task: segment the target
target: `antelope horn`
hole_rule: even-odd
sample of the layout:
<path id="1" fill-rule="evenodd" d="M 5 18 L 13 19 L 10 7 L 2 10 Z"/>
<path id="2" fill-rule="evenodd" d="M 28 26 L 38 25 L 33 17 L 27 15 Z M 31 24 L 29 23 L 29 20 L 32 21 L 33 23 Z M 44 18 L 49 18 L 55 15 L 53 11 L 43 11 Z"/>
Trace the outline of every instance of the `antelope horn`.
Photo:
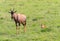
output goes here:
<path id="1" fill-rule="evenodd" d="M 12 10 L 14 11 L 14 7 Z"/>
<path id="2" fill-rule="evenodd" d="M 11 9 L 10 10 L 11 12 Z"/>

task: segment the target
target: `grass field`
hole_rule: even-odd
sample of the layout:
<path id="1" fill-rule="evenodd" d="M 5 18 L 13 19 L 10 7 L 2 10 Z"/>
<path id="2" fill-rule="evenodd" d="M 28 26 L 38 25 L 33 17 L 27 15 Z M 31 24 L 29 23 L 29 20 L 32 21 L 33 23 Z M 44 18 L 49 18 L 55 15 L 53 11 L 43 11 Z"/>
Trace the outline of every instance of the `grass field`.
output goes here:
<path id="1" fill-rule="evenodd" d="M 0 41 L 60 41 L 60 0 L 0 0 Z M 16 29 L 14 21 L 12 20 L 11 19 L 9 12 L 11 8 L 15 8 L 13 9 L 17 10 L 17 13 L 21 13 L 26 15 L 27 17 L 27 24 L 26 29 L 27 29 L 25 34 L 23 30 L 24 30 L 24 29 L 22 25 L 21 24 L 20 28 L 21 26 L 20 33 L 17 37 L 16 34 Z M 45 29 L 41 29 L 41 24 L 45 24 L 46 26 L 46 28 Z M 36 21 L 33 21 L 33 19 L 36 19 Z"/>

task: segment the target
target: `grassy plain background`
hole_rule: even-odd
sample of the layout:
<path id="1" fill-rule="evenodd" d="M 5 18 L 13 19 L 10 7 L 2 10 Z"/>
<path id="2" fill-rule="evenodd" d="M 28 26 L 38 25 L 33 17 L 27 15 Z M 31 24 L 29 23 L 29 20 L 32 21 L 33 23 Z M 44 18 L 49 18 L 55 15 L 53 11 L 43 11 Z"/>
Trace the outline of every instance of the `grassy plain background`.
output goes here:
<path id="1" fill-rule="evenodd" d="M 60 0 L 0 0 L 0 41 L 60 41 Z M 15 8 L 13 9 L 17 10 L 17 13 L 22 13 L 26 15 L 27 17 L 27 30 L 25 34 L 23 30 L 24 29 L 22 25 L 20 26 L 21 28 L 19 36 L 14 35 L 16 34 L 16 28 L 13 20 L 11 20 L 10 15 L 8 12 L 9 12 L 10 8 Z M 47 28 L 45 29 L 41 29 L 41 24 L 45 24 Z M 35 21 L 33 21 L 33 19 L 38 19 Z"/>

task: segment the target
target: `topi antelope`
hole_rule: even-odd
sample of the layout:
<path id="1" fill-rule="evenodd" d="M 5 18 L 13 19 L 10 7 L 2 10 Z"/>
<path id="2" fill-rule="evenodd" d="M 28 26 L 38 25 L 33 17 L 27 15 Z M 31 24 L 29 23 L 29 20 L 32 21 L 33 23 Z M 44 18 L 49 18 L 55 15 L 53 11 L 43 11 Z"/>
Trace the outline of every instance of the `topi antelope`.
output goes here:
<path id="1" fill-rule="evenodd" d="M 20 33 L 19 32 L 19 29 L 21 29 L 17 26 L 20 26 L 21 23 L 24 27 L 24 32 L 26 32 L 26 16 L 22 14 L 16 14 L 16 10 L 15 12 L 14 9 L 12 11 L 11 9 L 9 13 L 11 14 L 11 18 L 15 21 L 16 27 L 16 34 Z"/>

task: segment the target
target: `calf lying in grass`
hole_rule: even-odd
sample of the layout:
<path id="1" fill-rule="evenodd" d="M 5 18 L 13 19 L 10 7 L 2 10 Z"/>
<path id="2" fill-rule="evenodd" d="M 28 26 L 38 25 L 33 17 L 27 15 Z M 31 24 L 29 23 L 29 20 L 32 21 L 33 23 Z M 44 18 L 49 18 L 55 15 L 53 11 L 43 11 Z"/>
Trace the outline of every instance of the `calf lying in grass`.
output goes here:
<path id="1" fill-rule="evenodd" d="M 26 16 L 22 14 L 16 14 L 16 10 L 15 12 L 14 9 L 12 11 L 11 9 L 9 13 L 11 14 L 11 18 L 15 21 L 16 27 L 16 34 L 20 33 L 17 31 L 21 28 L 17 27 L 20 26 L 21 23 L 24 27 L 24 32 L 26 32 Z"/>

